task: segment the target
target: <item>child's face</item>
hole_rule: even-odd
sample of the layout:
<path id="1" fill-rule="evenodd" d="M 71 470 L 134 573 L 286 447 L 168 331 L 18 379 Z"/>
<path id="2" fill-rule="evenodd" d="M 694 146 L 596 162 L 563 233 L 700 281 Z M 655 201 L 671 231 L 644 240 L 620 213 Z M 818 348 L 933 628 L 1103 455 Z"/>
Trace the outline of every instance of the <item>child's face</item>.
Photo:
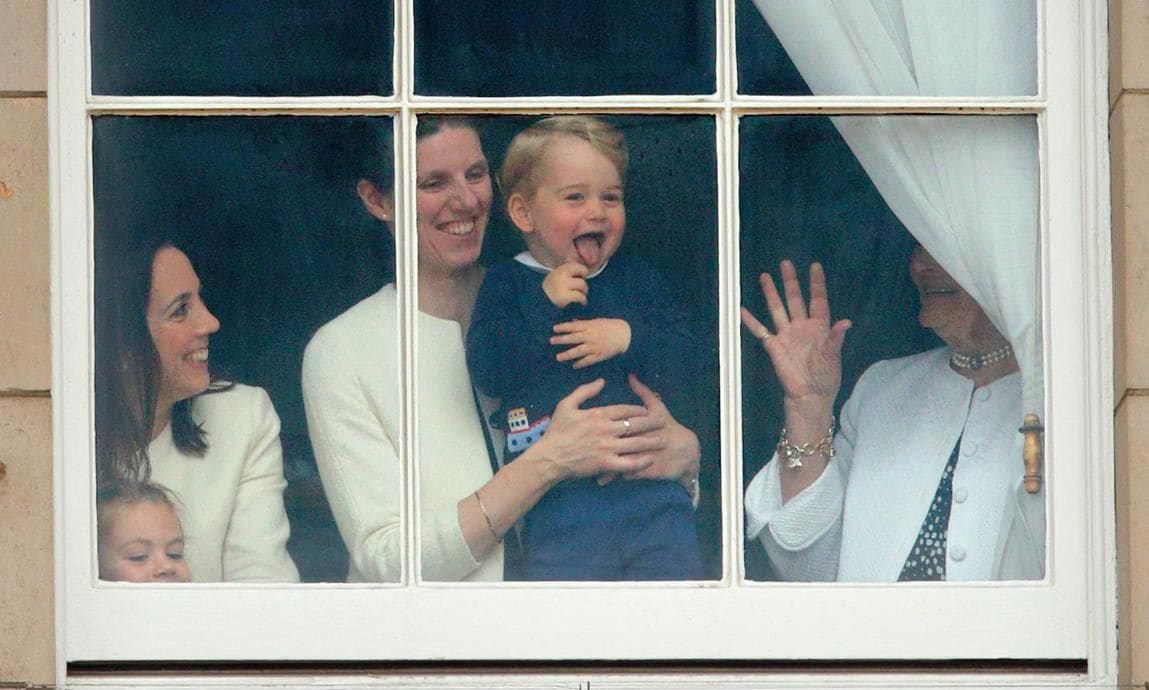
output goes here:
<path id="1" fill-rule="evenodd" d="M 530 200 L 515 194 L 509 201 L 512 219 L 524 234 L 531 253 L 541 264 L 554 268 L 569 262 L 582 263 L 592 272 L 604 265 L 620 245 L 626 225 L 623 187 L 618 170 L 610 160 L 587 142 L 572 136 L 557 136 L 547 145 L 536 176 L 537 186 Z"/>
<path id="2" fill-rule="evenodd" d="M 112 581 L 145 582 L 190 582 L 190 570 L 184 559 L 184 543 L 182 529 L 174 510 L 167 504 L 141 501 L 133 504 L 114 508 L 110 523 L 99 545 L 99 575 L 101 579 Z"/>

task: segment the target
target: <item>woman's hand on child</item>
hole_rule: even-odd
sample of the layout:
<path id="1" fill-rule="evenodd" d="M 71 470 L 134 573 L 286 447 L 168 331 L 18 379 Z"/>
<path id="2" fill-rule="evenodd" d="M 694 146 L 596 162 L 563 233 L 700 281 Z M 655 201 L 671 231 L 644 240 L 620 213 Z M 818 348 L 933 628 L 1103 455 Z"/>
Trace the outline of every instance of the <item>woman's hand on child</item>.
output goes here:
<path id="1" fill-rule="evenodd" d="M 655 443 L 653 449 L 636 454 L 640 458 L 650 461 L 639 470 L 623 473 L 624 479 L 671 479 L 680 481 L 693 494 L 697 489 L 697 480 L 700 470 L 700 447 L 695 433 L 677 421 L 657 394 L 631 374 L 628 378 L 631 389 L 638 395 L 647 411 L 647 415 L 635 421 L 631 429 L 631 436 L 649 436 Z"/>
<path id="2" fill-rule="evenodd" d="M 557 480 L 579 477 L 599 476 L 609 473 L 624 473 L 640 471 L 652 462 L 650 452 L 660 449 L 662 440 L 650 434 L 633 434 L 634 429 L 643 428 L 648 412 L 644 406 L 621 404 L 583 409 L 582 405 L 599 393 L 606 383 L 602 378 L 589 383 L 581 385 L 557 404 L 546 434 L 526 452 L 521 460 L 529 456 L 552 465 Z"/>
<path id="3" fill-rule="evenodd" d="M 626 320 L 611 318 L 600 318 L 596 319 L 577 320 L 556 324 L 553 329 L 557 335 L 550 337 L 551 345 L 569 345 L 570 347 L 556 355 L 556 360 L 560 362 L 573 361 L 573 368 L 580 369 L 599 363 L 626 352 L 631 342 L 631 328 Z"/>
<path id="4" fill-rule="evenodd" d="M 586 306 L 588 289 L 586 278 L 589 269 L 583 264 L 576 262 L 568 262 L 550 271 L 543 281 L 543 289 L 549 300 L 558 308 L 564 308 L 575 302 Z"/>

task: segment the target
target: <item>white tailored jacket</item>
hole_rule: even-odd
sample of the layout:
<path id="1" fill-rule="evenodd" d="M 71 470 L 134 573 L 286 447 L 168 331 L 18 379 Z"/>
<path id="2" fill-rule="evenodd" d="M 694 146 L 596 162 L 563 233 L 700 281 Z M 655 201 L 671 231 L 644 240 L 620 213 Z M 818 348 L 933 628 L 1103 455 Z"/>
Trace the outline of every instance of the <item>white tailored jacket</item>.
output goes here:
<path id="1" fill-rule="evenodd" d="M 928 510 L 950 454 L 960 438 L 961 448 L 953 479 L 953 498 L 947 541 L 946 579 L 953 581 L 1042 579 L 1045 571 L 1045 491 L 1030 496 L 1023 488 L 1022 436 L 1018 431 L 1022 414 L 1020 374 L 1014 373 L 979 389 L 948 366 L 951 350 L 943 347 L 913 356 L 876 363 L 864 373 L 844 407 L 834 444 L 836 454 L 821 477 L 782 506 L 777 456 L 752 479 L 745 496 L 747 538 L 760 540 L 782 580 L 896 582 Z"/>
<path id="2" fill-rule="evenodd" d="M 400 437 L 402 427 L 399 325 L 396 288 L 389 284 L 323 326 L 308 344 L 304 357 L 302 382 L 309 434 L 323 486 L 338 527 L 350 554 L 349 582 L 399 582 L 404 561 L 402 528 L 404 472 L 414 469 L 402 459 Z M 476 410 L 466 362 L 461 324 L 418 313 L 418 330 L 419 514 L 422 578 L 432 581 L 500 581 L 503 576 L 503 548 L 500 544 L 480 562 L 473 558 L 459 524 L 457 503 L 492 478 L 482 422 Z"/>
<path id="3" fill-rule="evenodd" d="M 298 582 L 299 574 L 286 548 L 290 530 L 282 496 L 286 485 L 279 434 L 280 422 L 271 401 L 264 389 L 236 384 L 225 390 L 198 395 L 192 402 L 192 419 L 205 430 L 208 449 L 203 458 L 182 454 L 173 443 L 170 424 L 148 445 L 152 480 L 173 491 L 185 538 L 185 557 L 194 582 L 242 581 L 261 582 Z"/>

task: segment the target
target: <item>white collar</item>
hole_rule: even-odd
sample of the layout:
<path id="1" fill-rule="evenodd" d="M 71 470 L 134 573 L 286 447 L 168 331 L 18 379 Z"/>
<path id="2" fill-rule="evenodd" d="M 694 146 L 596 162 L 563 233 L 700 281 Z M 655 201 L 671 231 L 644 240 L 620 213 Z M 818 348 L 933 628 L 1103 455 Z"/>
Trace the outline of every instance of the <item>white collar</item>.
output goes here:
<path id="1" fill-rule="evenodd" d="M 539 273 L 549 273 L 552 269 L 542 264 L 526 250 L 516 255 L 514 259 L 525 266 Z M 600 274 L 606 267 L 609 262 L 609 258 L 599 269 L 587 276 L 588 279 L 593 278 Z"/>

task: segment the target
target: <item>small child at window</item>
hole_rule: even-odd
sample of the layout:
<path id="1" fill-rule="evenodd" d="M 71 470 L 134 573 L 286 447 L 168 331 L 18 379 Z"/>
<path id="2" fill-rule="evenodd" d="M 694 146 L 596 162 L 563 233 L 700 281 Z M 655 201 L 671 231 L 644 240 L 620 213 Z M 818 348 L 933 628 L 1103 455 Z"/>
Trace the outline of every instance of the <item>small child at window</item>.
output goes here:
<path id="1" fill-rule="evenodd" d="M 592 117 L 566 116 L 543 119 L 518 134 L 509 146 L 499 181 L 511 220 L 521 232 L 528 251 L 490 269 L 479 292 L 467 338 L 467 363 L 477 390 L 502 402 L 492 422 L 505 431 L 508 462 L 541 437 L 558 402 L 580 385 L 603 377 L 606 387 L 587 405 L 642 404 L 627 384 L 629 372 L 656 390 L 684 390 L 686 375 L 700 369 L 699 349 L 683 314 L 654 270 L 632 256 L 614 256 L 625 231 L 624 181 L 628 156 L 624 135 L 610 125 Z M 550 490 L 526 516 L 522 525 L 523 577 L 528 580 L 691 580 L 703 576 L 691 496 L 680 482 L 668 480 L 613 480 L 591 478 L 567 482 Z"/>
<path id="2" fill-rule="evenodd" d="M 181 524 L 169 491 L 158 484 L 133 481 L 115 481 L 103 484 L 98 488 L 97 506 L 99 578 L 110 581 L 147 582 L 188 582 L 192 577 L 184 557 L 184 537 Z"/>

